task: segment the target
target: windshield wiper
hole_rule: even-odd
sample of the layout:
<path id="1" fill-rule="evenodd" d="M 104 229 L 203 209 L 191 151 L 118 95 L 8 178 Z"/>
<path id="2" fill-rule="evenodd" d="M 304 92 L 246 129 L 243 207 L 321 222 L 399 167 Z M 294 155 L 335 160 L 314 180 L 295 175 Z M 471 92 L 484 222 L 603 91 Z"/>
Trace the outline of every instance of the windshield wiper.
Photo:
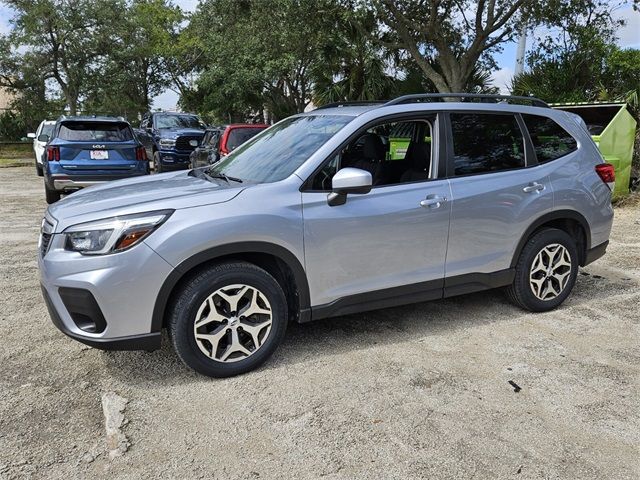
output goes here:
<path id="1" fill-rule="evenodd" d="M 213 179 L 222 179 L 229 183 L 232 181 L 239 183 L 244 183 L 241 179 L 235 177 L 231 177 L 226 175 L 222 173 L 217 172 L 213 174 L 201 169 L 193 169 L 189 171 L 188 175 L 204 179 L 210 181 Z"/>
<path id="2" fill-rule="evenodd" d="M 210 171 L 209 172 L 204 174 L 208 176 L 208 177 L 213 178 L 217 178 L 225 180 L 229 184 L 231 180 L 232 181 L 239 183 L 243 183 L 243 180 L 239 178 L 235 177 L 228 176 L 225 174 L 221 172 L 216 172 L 214 173 Z"/>

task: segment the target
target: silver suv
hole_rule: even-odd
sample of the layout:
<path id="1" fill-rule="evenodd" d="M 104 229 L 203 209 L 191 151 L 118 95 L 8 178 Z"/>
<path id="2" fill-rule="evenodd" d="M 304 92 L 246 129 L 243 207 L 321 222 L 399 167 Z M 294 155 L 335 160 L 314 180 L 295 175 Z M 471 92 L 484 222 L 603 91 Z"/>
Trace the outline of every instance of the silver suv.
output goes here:
<path id="1" fill-rule="evenodd" d="M 517 306 L 533 311 L 547 311 L 560 305 L 572 291 L 579 268 L 605 254 L 612 223 L 611 191 L 614 180 L 613 167 L 604 163 L 581 118 L 552 108 L 537 99 L 494 96 L 466 96 L 443 102 L 439 95 L 405 96 L 383 104 L 335 105 L 287 118 L 258 135 L 213 166 L 115 182 L 76 192 L 48 209 L 42 224 L 39 260 L 42 290 L 53 321 L 62 332 L 81 342 L 102 349 L 158 349 L 164 327 L 179 357 L 192 369 L 217 378 L 244 373 L 264 363 L 283 339 L 288 321 L 302 322 L 502 287 Z"/>

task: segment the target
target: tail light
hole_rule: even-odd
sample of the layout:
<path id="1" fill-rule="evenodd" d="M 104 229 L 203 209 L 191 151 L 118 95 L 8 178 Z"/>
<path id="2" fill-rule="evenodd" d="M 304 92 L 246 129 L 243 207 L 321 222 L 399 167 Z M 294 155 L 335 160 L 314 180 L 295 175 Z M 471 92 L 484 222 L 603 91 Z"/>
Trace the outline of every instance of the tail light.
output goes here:
<path id="1" fill-rule="evenodd" d="M 60 152 L 59 147 L 55 147 L 49 146 L 51 147 L 47 147 L 47 160 L 50 161 L 60 161 Z"/>
<path id="2" fill-rule="evenodd" d="M 146 151 L 145 147 L 141 146 L 140 146 L 135 149 L 136 160 L 141 161 L 146 161 L 147 159 Z"/>
<path id="3" fill-rule="evenodd" d="M 596 172 L 603 182 L 607 184 L 613 192 L 615 185 L 615 171 L 614 166 L 608 163 L 597 164 L 595 168 Z"/>

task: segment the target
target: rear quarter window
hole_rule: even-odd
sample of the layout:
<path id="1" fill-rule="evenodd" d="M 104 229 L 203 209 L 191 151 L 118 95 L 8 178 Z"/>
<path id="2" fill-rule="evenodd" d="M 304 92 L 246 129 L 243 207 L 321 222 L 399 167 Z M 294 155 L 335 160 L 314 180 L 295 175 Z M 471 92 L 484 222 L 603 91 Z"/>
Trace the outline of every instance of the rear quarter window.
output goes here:
<path id="1" fill-rule="evenodd" d="M 66 122 L 61 125 L 57 137 L 62 140 L 73 141 L 117 142 L 133 140 L 133 133 L 129 125 L 124 123 L 104 122 Z"/>
<path id="2" fill-rule="evenodd" d="M 541 164 L 557 159 L 574 151 L 577 150 L 577 141 L 557 123 L 549 118 L 536 115 L 524 114 L 522 116 L 530 135 L 536 155 L 538 163 Z"/>
<path id="3" fill-rule="evenodd" d="M 489 173 L 525 167 L 524 139 L 514 114 L 453 113 L 450 115 L 454 155 L 454 172 L 455 176 Z"/>

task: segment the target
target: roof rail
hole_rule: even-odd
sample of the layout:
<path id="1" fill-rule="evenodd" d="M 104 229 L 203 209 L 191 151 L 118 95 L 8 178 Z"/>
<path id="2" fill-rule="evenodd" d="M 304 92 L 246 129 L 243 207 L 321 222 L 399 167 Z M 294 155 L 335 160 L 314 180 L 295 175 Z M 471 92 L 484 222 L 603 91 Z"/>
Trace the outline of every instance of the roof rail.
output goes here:
<path id="1" fill-rule="evenodd" d="M 463 93 L 427 93 L 423 94 L 414 94 L 401 96 L 385 103 L 383 106 L 388 106 L 409 103 L 419 103 L 422 101 L 442 101 L 448 98 L 452 98 L 470 101 L 476 100 L 480 103 L 527 103 L 532 106 L 550 108 L 546 102 L 534 97 L 503 95 Z"/>
<path id="2" fill-rule="evenodd" d="M 335 102 L 320 106 L 315 109 L 316 110 L 331 108 L 341 107 L 356 106 L 381 105 L 386 102 L 383 100 L 375 101 L 377 100 L 373 100 L 371 101 L 347 101 Z"/>

